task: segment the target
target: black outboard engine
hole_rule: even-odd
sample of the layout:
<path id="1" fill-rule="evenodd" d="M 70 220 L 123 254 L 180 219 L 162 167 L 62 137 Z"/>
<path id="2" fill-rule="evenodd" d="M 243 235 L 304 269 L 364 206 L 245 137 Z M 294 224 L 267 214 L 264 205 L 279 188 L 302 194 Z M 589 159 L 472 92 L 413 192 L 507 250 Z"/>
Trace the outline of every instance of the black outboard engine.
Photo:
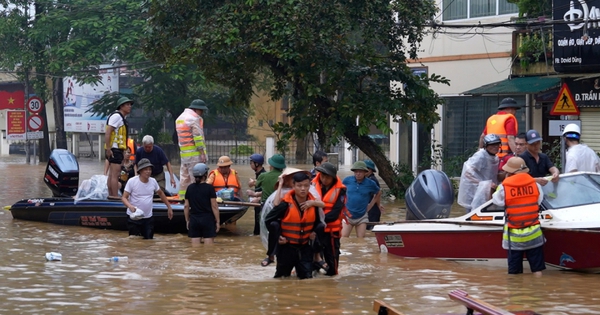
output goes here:
<path id="1" fill-rule="evenodd" d="M 408 188 L 405 195 L 407 209 L 406 220 L 440 219 L 449 217 L 452 205 L 454 202 L 454 195 L 453 186 L 451 181 L 446 174 L 440 171 L 431 169 L 421 172 Z"/>
<path id="2" fill-rule="evenodd" d="M 54 197 L 71 196 L 75 196 L 78 188 L 79 172 L 79 167 L 76 157 L 70 152 L 64 149 L 54 149 L 51 154 L 46 169 L 44 179 L 45 182 L 52 192 Z"/>

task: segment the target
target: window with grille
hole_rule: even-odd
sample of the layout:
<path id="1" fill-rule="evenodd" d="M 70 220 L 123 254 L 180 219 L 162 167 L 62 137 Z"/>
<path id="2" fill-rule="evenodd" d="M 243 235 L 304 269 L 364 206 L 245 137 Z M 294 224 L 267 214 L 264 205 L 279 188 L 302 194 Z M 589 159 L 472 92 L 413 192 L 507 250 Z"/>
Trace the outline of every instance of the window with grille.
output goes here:
<path id="1" fill-rule="evenodd" d="M 518 13 L 518 8 L 516 4 L 510 3 L 506 0 L 442 0 L 442 17 L 444 21 L 463 19 L 486 17 L 514 13 Z"/>

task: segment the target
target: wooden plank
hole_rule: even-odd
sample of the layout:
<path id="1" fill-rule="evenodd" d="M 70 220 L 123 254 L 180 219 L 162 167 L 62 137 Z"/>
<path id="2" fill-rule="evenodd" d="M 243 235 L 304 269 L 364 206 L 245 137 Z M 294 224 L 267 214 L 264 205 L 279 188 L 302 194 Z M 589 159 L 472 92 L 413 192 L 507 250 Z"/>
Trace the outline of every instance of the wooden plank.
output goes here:
<path id="1" fill-rule="evenodd" d="M 404 315 L 400 311 L 396 310 L 390 306 L 386 303 L 380 300 L 374 300 L 373 306 L 373 310 L 378 314 L 383 315 Z"/>
<path id="2" fill-rule="evenodd" d="M 472 297 L 466 292 L 462 290 L 453 290 L 448 294 L 451 299 L 456 301 L 462 304 L 468 308 L 476 311 L 480 312 L 485 315 L 515 315 L 515 314 L 499 308 L 481 300 Z"/>

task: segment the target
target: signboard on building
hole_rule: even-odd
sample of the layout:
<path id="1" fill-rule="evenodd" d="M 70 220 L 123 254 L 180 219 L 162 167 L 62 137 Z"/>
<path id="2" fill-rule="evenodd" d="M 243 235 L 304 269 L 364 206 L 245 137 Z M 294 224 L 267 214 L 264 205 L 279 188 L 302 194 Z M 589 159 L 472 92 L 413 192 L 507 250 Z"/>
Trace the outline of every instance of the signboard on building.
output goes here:
<path id="1" fill-rule="evenodd" d="M 553 49 L 554 67 L 555 71 L 565 73 L 590 72 L 595 72 L 600 71 L 600 17 L 597 12 L 600 8 L 600 0 L 553 0 L 553 41 Z"/>
<path id="2" fill-rule="evenodd" d="M 74 132 L 104 133 L 106 117 L 102 116 L 95 116 L 89 111 L 92 107 L 92 103 L 108 93 L 119 92 L 119 82 L 118 69 L 111 68 L 110 65 L 102 65 L 100 72 L 100 81 L 96 84 L 80 84 L 72 77 L 67 77 L 63 79 L 64 113 L 64 117 L 65 131 Z"/>
<path id="3" fill-rule="evenodd" d="M 6 113 L 6 140 L 26 140 L 26 126 L 25 122 L 26 112 L 23 110 L 8 110 Z"/>
<path id="4" fill-rule="evenodd" d="M 600 107 L 600 78 L 585 78 L 583 79 L 579 78 L 575 79 L 567 78 L 563 80 L 568 86 L 578 107 Z"/>

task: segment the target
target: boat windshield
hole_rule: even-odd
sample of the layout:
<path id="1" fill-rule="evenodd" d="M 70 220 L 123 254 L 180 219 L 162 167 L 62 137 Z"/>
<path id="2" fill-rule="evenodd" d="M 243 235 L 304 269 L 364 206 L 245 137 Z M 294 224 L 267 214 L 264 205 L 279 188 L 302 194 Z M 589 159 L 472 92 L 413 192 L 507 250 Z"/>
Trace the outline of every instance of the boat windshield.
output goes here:
<path id="1" fill-rule="evenodd" d="M 561 177 L 557 184 L 550 182 L 543 186 L 544 198 L 550 209 L 564 208 L 597 203 L 600 203 L 600 190 L 599 186 L 600 182 L 600 175 L 590 175 L 582 174 L 578 175 L 565 177 Z"/>

